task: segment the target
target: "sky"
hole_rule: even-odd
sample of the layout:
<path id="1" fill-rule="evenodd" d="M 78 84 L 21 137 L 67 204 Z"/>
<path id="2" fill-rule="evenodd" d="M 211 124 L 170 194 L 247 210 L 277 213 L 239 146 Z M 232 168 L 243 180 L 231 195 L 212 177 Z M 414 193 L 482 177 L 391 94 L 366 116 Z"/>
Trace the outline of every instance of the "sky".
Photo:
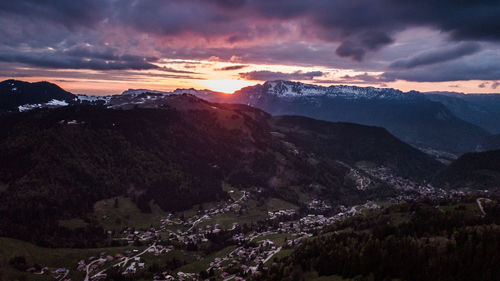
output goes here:
<path id="1" fill-rule="evenodd" d="M 500 93 L 500 1 L 494 0 L 219 0 L 0 0 L 0 79 L 16 79 L 30 81 L 51 81 L 74 93 L 103 95 L 120 93 L 129 88 L 172 90 L 176 88 L 195 88 L 231 92 L 240 88 L 270 80 L 290 80 L 321 85 L 342 84 L 397 88 L 406 91 L 451 91 L 469 93 Z"/>

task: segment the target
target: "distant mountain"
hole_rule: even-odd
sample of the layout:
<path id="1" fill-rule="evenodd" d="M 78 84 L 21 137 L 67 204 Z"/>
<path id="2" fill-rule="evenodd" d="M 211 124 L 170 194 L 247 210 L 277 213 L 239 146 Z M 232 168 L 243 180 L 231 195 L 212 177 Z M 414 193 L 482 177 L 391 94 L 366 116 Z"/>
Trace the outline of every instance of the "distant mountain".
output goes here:
<path id="1" fill-rule="evenodd" d="M 480 127 L 494 134 L 500 134 L 500 95 L 496 94 L 468 94 L 432 92 L 434 93 L 425 93 L 425 96 L 431 100 L 442 103 L 446 108 L 456 116 L 464 120 Z"/>
<path id="2" fill-rule="evenodd" d="M 383 89 L 370 87 L 336 86 L 325 87 L 286 81 L 273 81 L 258 85 L 244 88 L 230 95 L 208 90 L 182 89 L 167 92 L 144 89 L 130 89 L 119 95 L 103 97 L 94 96 L 74 95 L 49 82 L 30 83 L 13 80 L 7 80 L 1 83 L 0 91 L 0 111 L 25 111 L 42 107 L 56 107 L 74 103 L 101 105 L 117 107 L 122 101 L 132 107 L 131 98 L 135 104 L 145 103 L 145 98 L 154 103 L 155 97 L 171 95 L 191 94 L 211 102 L 221 103 L 244 104 L 259 108 L 274 115 L 301 115 L 317 119 L 338 122 L 349 122 L 383 127 L 402 140 L 423 149 L 430 149 L 458 154 L 481 149 L 482 140 L 491 135 L 478 125 L 493 131 L 499 118 L 495 117 L 496 101 L 489 96 L 479 96 L 471 97 L 464 95 L 423 94 L 416 92 L 404 93 L 394 89 Z M 487 107 L 488 102 L 494 105 Z"/>
<path id="3" fill-rule="evenodd" d="M 404 93 L 394 89 L 383 89 L 370 87 L 336 86 L 325 87 L 287 81 L 271 81 L 263 84 L 244 88 L 234 93 L 230 98 L 230 102 L 241 103 L 260 108 L 274 115 L 300 115 L 323 120 L 339 122 L 349 122 L 383 127 L 396 136 L 406 142 L 421 147 L 427 147 L 459 154 L 469 151 L 474 151 L 477 145 L 482 138 L 490 134 L 484 130 L 457 117 L 441 103 L 432 101 L 422 94 L 417 92 Z"/>
<path id="4" fill-rule="evenodd" d="M 494 150 L 490 151 L 473 153 L 468 153 L 463 155 L 435 176 L 434 183 L 440 186 L 451 188 L 462 188 L 481 189 L 500 190 L 500 150 Z"/>
<path id="5" fill-rule="evenodd" d="M 40 82 L 32 83 L 15 80 L 7 80 L 0 82 L 0 111 L 19 111 L 25 108 L 34 107 L 38 107 L 38 105 L 45 104 L 56 106 L 74 101 L 76 96 L 62 89 L 57 85 L 47 82 Z"/>
<path id="6" fill-rule="evenodd" d="M 145 89 L 129 89 L 121 93 L 121 95 L 126 96 L 136 96 L 147 93 L 153 94 L 170 95 L 190 94 L 203 99 L 213 102 L 217 102 L 223 99 L 227 94 L 222 93 L 205 89 L 204 90 L 200 90 L 192 88 L 185 89 L 183 88 L 179 88 L 173 91 L 161 91 Z"/>
<path id="7" fill-rule="evenodd" d="M 272 128 L 286 135 L 287 140 L 301 147 L 307 148 L 317 154 L 348 163 L 354 166 L 357 162 L 364 161 L 372 162 L 378 166 L 387 166 L 401 176 L 418 180 L 432 177 L 443 165 L 429 156 L 401 141 L 389 133 L 383 128 L 347 123 L 334 123 L 297 116 L 279 116 L 272 119 Z"/>
<path id="8" fill-rule="evenodd" d="M 479 147 L 479 151 L 498 150 L 500 149 L 500 134 L 496 134 L 498 135 L 494 135 L 488 136 L 481 140 Z"/>

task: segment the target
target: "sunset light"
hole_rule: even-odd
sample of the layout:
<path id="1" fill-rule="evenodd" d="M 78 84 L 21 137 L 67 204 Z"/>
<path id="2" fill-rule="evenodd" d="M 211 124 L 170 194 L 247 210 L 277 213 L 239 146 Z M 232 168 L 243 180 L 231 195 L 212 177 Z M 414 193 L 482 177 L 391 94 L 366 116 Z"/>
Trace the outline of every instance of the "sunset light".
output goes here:
<path id="1" fill-rule="evenodd" d="M 500 0 L 487 1 L 349 0 L 0 0 L 0 239 L 0 280 L 149 281 L 255 281 L 304 280 L 500 281 L 500 82 Z"/>
<path id="2" fill-rule="evenodd" d="M 232 93 L 244 87 L 252 85 L 253 83 L 249 81 L 239 80 L 206 80 L 201 82 L 202 86 L 214 91 L 226 93 Z"/>

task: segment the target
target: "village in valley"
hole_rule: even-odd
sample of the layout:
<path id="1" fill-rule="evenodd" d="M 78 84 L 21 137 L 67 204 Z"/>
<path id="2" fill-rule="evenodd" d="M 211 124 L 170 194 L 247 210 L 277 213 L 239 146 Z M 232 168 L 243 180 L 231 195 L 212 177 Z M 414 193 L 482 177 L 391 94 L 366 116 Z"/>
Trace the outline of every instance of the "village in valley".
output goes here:
<path id="1" fill-rule="evenodd" d="M 352 206 L 334 205 L 318 198 L 313 198 L 301 208 L 289 203 L 278 206 L 262 206 L 262 211 L 254 221 L 245 221 L 250 215 L 248 205 L 255 203 L 261 190 L 239 190 L 232 188 L 227 190 L 230 198 L 211 207 L 194 209 L 189 214 L 185 212 L 164 214 L 150 227 L 137 228 L 130 226 L 118 231 L 107 231 L 111 239 L 122 246 L 123 251 L 110 253 L 103 251 L 96 255 L 86 257 L 78 261 L 73 268 L 56 268 L 28 269 L 33 274 L 48 275 L 58 280 L 72 280 L 69 276 L 71 271 L 82 272 L 85 281 L 105 280 L 112 274 L 137 277 L 141 280 L 244 280 L 261 273 L 275 258 L 285 256 L 304 239 L 320 234 L 324 228 L 346 218 L 362 214 L 370 210 L 379 209 L 380 203 L 370 201 Z M 462 192 L 437 189 L 428 184 L 422 185 L 392 174 L 390 169 L 383 167 L 353 170 L 349 174 L 357 184 L 357 189 L 366 190 L 373 181 L 382 181 L 387 183 L 401 192 L 399 197 L 387 199 L 392 203 L 429 198 L 447 198 L 464 195 Z M 160 268 L 157 261 L 167 261 L 171 266 L 169 270 Z M 100 219 L 107 222 L 110 218 L 105 214 Z M 145 277 L 144 272 L 150 272 L 149 277 Z M 213 247 L 216 243 L 220 247 Z"/>

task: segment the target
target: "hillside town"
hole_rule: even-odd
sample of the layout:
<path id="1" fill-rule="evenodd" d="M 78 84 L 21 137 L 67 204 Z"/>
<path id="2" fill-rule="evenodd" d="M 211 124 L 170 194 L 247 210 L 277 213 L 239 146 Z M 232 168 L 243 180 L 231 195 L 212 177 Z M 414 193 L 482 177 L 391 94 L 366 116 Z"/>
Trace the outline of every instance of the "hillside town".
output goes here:
<path id="1" fill-rule="evenodd" d="M 153 280 L 202 280 L 212 276 L 222 280 L 245 280 L 248 276 L 257 275 L 266 268 L 266 264 L 281 251 L 300 245 L 302 240 L 319 234 L 325 227 L 349 217 L 380 208 L 376 202 L 371 201 L 351 206 L 337 205 L 333 206 L 330 202 L 317 198 L 311 199 L 303 211 L 287 208 L 268 211 L 265 220 L 257 227 L 243 229 L 236 216 L 235 221 L 225 227 L 218 223 L 211 223 L 214 217 L 230 214 L 237 215 L 251 197 L 251 191 L 240 191 L 240 198 L 232 199 L 217 204 L 213 207 L 197 211 L 193 216 L 185 217 L 170 212 L 159 220 L 159 227 L 152 227 L 145 229 L 136 229 L 129 227 L 114 236 L 113 240 L 126 243 L 131 248 L 121 253 L 112 254 L 104 252 L 81 260 L 75 266 L 76 270 L 85 273 L 85 281 L 106 280 L 109 271 L 114 270 L 125 276 L 135 275 L 151 266 L 143 257 L 148 254 L 157 257 L 166 256 L 174 250 L 197 249 L 211 243 L 210 241 L 229 234 L 229 239 L 225 242 L 232 251 L 214 257 L 201 272 L 184 272 L 180 270 L 165 271 L 155 275 Z M 428 184 L 419 184 L 395 175 L 387 167 L 377 167 L 358 171 L 349 175 L 375 179 L 388 183 L 395 189 L 401 191 L 401 195 L 390 199 L 394 202 L 421 199 L 426 197 L 441 198 L 464 195 L 460 192 L 437 189 Z M 66 268 L 49 269 L 44 268 L 37 272 L 34 268 L 29 270 L 34 274 L 50 274 L 57 280 L 65 280 L 70 270 Z M 230 194 L 235 195 L 233 190 L 229 190 Z"/>

